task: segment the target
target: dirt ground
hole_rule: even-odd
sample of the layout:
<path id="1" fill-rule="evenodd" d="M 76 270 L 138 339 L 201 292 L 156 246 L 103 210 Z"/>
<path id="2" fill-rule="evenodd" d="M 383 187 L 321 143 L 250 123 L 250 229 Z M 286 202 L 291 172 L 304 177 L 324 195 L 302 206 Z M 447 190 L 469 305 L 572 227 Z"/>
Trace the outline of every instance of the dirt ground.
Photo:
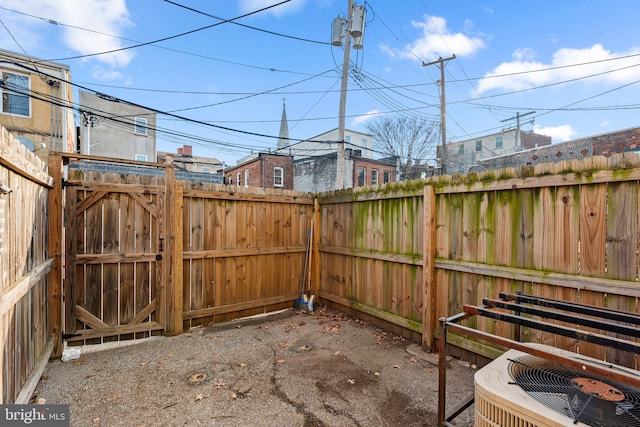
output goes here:
<path id="1" fill-rule="evenodd" d="M 50 360 L 31 401 L 70 404 L 71 426 L 414 426 L 436 426 L 437 417 L 438 381 L 437 354 L 424 353 L 419 345 L 339 312 L 319 306 L 312 314 L 292 309 L 274 315 L 191 329 L 188 333 L 174 337 L 160 337 L 137 341 L 133 344 L 114 346 L 109 344 L 82 348 L 81 358 L 65 362 Z M 453 408 L 472 394 L 474 368 L 467 363 L 455 359 L 448 361 L 447 408 Z M 470 409 L 456 419 L 458 426 L 474 425 Z"/>

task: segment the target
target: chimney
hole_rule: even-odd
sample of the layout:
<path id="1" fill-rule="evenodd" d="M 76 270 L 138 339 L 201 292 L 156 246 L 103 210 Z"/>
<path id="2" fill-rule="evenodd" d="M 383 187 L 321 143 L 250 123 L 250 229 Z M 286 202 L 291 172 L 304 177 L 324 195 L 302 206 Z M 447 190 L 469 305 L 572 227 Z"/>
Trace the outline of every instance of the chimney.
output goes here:
<path id="1" fill-rule="evenodd" d="M 177 153 L 179 155 L 183 155 L 183 148 L 181 147 L 182 148 L 178 148 Z"/>
<path id="2" fill-rule="evenodd" d="M 187 156 L 192 156 L 192 146 L 190 145 L 184 145 L 183 152 L 184 155 Z"/>

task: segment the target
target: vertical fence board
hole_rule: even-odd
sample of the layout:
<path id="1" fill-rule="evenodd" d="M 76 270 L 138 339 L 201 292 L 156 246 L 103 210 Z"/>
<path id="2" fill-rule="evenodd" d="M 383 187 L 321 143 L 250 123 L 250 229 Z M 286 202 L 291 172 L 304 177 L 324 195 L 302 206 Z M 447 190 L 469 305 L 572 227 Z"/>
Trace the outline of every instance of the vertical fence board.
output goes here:
<path id="1" fill-rule="evenodd" d="M 449 252 L 448 257 L 453 260 L 460 260 L 462 257 L 463 239 L 463 232 L 459 232 L 463 229 L 463 195 L 459 194 L 455 194 L 450 196 L 448 201 L 450 205 L 449 213 L 450 217 Z M 450 274 L 449 291 L 449 307 L 448 311 L 450 315 L 463 311 L 463 281 L 464 273 L 454 272 Z"/>
<path id="2" fill-rule="evenodd" d="M 606 269 L 606 246 L 607 224 L 606 206 L 607 184 L 580 185 L 580 221 L 579 225 L 580 235 L 580 274 L 587 276 L 604 277 Z M 603 293 L 589 290 L 579 290 L 580 303 L 604 308 L 605 299 Z M 578 349 L 580 353 L 601 360 L 605 357 L 603 346 L 582 342 L 578 342 Z M 585 330 L 593 332 L 593 329 L 585 328 Z"/>
<path id="3" fill-rule="evenodd" d="M 634 182 L 612 183 L 608 187 L 607 258 L 607 277 L 631 281 L 636 281 L 638 264 L 638 259 L 636 253 L 638 246 L 638 215 L 634 212 L 638 206 L 638 183 Z M 636 312 L 635 298 L 620 295 L 606 294 L 606 306 L 611 309 L 630 312 Z M 625 366 L 634 366 L 634 359 L 632 354 L 612 348 L 607 348 L 605 355 L 607 361 Z M 610 335 L 624 339 L 622 335 L 611 333 Z"/>
<path id="4" fill-rule="evenodd" d="M 103 276 L 102 290 L 103 294 L 102 301 L 102 320 L 109 325 L 117 325 L 119 315 L 118 311 L 119 307 L 119 296 L 118 292 L 119 278 L 118 264 L 114 263 L 104 263 L 102 272 Z M 103 199 L 104 201 L 103 207 L 104 223 L 102 241 L 103 239 L 103 248 L 102 253 L 107 254 L 115 254 L 120 252 L 119 234 L 120 230 L 119 223 L 121 220 L 119 213 L 119 200 L 120 194 L 113 193 Z M 113 341 L 113 337 L 109 337 L 104 340 Z"/>
<path id="5" fill-rule="evenodd" d="M 450 256 L 450 245 L 449 234 L 451 229 L 449 194 L 436 195 L 437 204 L 436 221 L 436 258 L 448 259 Z M 450 297 L 448 292 L 449 272 L 444 269 L 436 269 L 436 314 L 438 318 L 449 316 L 449 301 Z"/>
<path id="6" fill-rule="evenodd" d="M 463 211 L 462 236 L 462 248 L 461 259 L 465 261 L 478 262 L 479 224 L 479 200 L 481 196 L 476 193 L 472 193 L 463 195 Z M 463 274 L 461 300 L 463 305 L 468 304 L 474 305 L 481 304 L 483 295 L 477 294 L 479 277 L 474 274 Z M 477 317 L 469 318 L 468 326 L 476 329 L 478 319 Z"/>
<path id="7" fill-rule="evenodd" d="M 478 223 L 477 261 L 486 264 L 491 264 L 495 262 L 495 237 L 496 233 L 495 212 L 495 192 L 483 192 L 480 196 L 478 211 Z M 485 296 L 490 297 L 496 297 L 494 282 L 494 278 L 487 276 L 482 275 L 478 276 L 477 291 L 478 298 Z M 495 333 L 494 322 L 486 318 L 482 317 L 477 320 L 477 325 L 479 329 L 491 333 Z M 477 305 L 481 301 L 476 301 Z"/>
<path id="8" fill-rule="evenodd" d="M 554 271 L 556 265 L 558 248 L 555 239 L 556 234 L 555 211 L 555 187 L 547 187 L 539 189 L 535 203 L 534 230 L 533 238 L 534 242 L 534 252 L 533 267 L 538 270 L 549 271 Z M 557 298 L 557 288 L 549 285 L 534 283 L 532 286 L 532 294 L 549 298 Z M 531 332 L 531 341 L 549 345 L 555 345 L 555 335 L 537 330 Z"/>
<path id="9" fill-rule="evenodd" d="M 556 268 L 558 272 L 573 274 L 577 274 L 579 267 L 579 227 L 580 221 L 579 204 L 580 190 L 578 186 L 573 186 L 569 187 L 558 187 L 556 193 L 556 216 L 555 221 L 556 225 L 556 246 L 558 247 Z M 579 302 L 579 295 L 576 289 L 563 287 L 558 290 L 558 298 L 567 302 Z M 578 340 L 559 336 L 556 339 L 556 346 L 560 348 L 574 352 L 578 351 Z"/>
<path id="10" fill-rule="evenodd" d="M 513 261 L 514 239 L 512 230 L 514 226 L 513 209 L 513 197 L 512 192 L 508 190 L 497 192 L 495 202 L 495 260 L 496 264 L 506 266 L 511 266 Z M 495 324 L 495 334 L 507 338 L 513 338 L 512 328 L 503 322 L 499 322 Z M 501 278 L 496 278 L 495 283 L 495 293 L 504 292 L 510 292 L 512 289 L 512 284 L 510 280 Z"/>
<path id="11" fill-rule="evenodd" d="M 135 314 L 135 297 L 135 262 L 121 263 L 121 277 L 119 283 L 119 297 L 120 311 L 118 324 L 122 325 L 126 324 L 132 319 Z M 120 210 L 121 216 L 120 227 L 120 244 L 122 253 L 131 253 L 135 252 L 135 240 L 136 230 L 135 213 L 136 205 L 134 199 L 128 194 L 122 194 L 120 198 Z M 127 177 L 127 182 L 133 182 L 135 178 L 131 176 Z"/>

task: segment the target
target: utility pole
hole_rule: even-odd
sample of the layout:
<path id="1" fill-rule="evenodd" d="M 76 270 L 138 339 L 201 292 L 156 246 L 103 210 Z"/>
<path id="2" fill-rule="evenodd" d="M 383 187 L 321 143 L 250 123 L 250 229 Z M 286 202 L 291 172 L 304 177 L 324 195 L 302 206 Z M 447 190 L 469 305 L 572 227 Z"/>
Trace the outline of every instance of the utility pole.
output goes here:
<path id="1" fill-rule="evenodd" d="M 451 57 L 443 59 L 441 56 L 438 60 L 427 63 L 423 62 L 422 66 L 437 65 L 441 72 L 441 77 L 439 81 L 441 85 L 441 107 L 440 105 L 441 113 L 441 134 L 442 138 L 441 147 L 441 173 L 446 174 L 447 157 L 446 138 L 446 109 L 445 86 L 445 81 L 444 68 L 447 61 L 455 59 L 457 55 L 453 54 Z"/>
<path id="2" fill-rule="evenodd" d="M 98 121 L 98 119 L 95 115 L 90 112 L 84 111 L 81 112 L 82 118 L 82 122 L 86 129 L 86 139 L 85 154 L 90 155 L 91 140 L 90 136 L 91 132 L 91 128 L 95 126 Z"/>
<path id="3" fill-rule="evenodd" d="M 348 84 L 348 75 L 350 59 L 351 39 L 351 30 L 350 25 L 353 15 L 353 0 L 348 0 L 348 15 L 346 27 L 344 54 L 342 70 L 341 90 L 340 94 L 339 109 L 338 136 L 337 168 L 336 185 L 336 189 L 344 189 L 344 181 L 345 131 L 346 100 Z"/>
<path id="4" fill-rule="evenodd" d="M 522 148 L 520 142 L 520 128 L 521 126 L 520 119 L 525 116 L 536 113 L 536 111 L 532 111 L 521 115 L 518 111 L 515 116 L 507 119 L 501 120 L 501 122 L 506 122 L 511 120 L 516 119 L 516 129 L 515 142 L 515 146 L 514 150 L 519 152 Z"/>

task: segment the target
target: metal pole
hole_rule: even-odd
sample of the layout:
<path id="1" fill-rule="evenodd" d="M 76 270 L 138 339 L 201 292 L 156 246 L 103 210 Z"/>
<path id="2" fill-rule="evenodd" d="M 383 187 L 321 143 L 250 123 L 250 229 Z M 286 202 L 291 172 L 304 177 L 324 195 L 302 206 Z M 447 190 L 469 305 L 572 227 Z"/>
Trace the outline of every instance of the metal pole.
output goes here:
<path id="1" fill-rule="evenodd" d="M 348 18 L 346 26 L 344 55 L 342 71 L 342 76 L 340 97 L 339 112 L 338 135 L 337 168 L 336 185 L 336 189 L 344 189 L 344 174 L 345 138 L 345 127 L 346 101 L 348 82 L 348 75 L 350 59 L 351 37 L 350 25 L 352 20 L 353 12 L 353 0 L 348 0 Z"/>
<path id="2" fill-rule="evenodd" d="M 447 336 L 447 319 L 443 317 L 439 319 L 440 323 L 440 335 L 438 339 L 438 369 L 439 373 L 438 378 L 438 426 L 441 427 L 445 425 L 446 419 L 446 370 L 447 348 L 446 344 Z"/>

